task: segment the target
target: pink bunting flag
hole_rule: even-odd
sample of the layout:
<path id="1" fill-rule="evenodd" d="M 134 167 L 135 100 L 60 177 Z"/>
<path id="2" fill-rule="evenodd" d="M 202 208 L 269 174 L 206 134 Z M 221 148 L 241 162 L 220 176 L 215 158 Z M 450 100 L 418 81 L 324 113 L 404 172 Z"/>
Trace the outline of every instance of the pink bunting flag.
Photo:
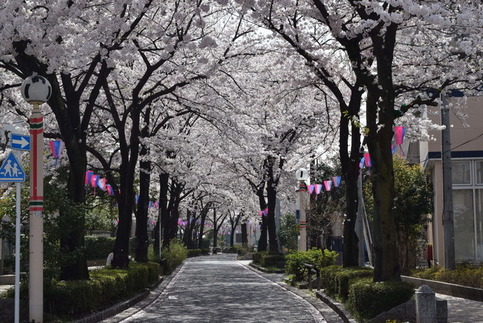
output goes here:
<path id="1" fill-rule="evenodd" d="M 332 176 L 333 186 L 335 187 L 339 187 L 341 183 L 341 176 L 334 176 L 333 178 Z"/>
<path id="2" fill-rule="evenodd" d="M 396 145 L 402 145 L 404 140 L 404 136 L 406 131 L 405 127 L 399 126 L 398 127 L 394 127 L 394 136 Z"/>
<path id="3" fill-rule="evenodd" d="M 315 186 L 316 185 L 309 185 L 307 186 L 308 190 L 308 193 L 311 194 L 314 192 Z"/>
<path id="4" fill-rule="evenodd" d="M 99 175 L 94 175 L 94 173 L 91 177 L 90 181 L 91 187 L 96 188 L 97 186 L 97 181 L 99 177 Z"/>
<path id="5" fill-rule="evenodd" d="M 369 153 L 364 153 L 364 165 L 367 167 L 372 167 L 372 165 L 371 158 Z"/>
<path id="6" fill-rule="evenodd" d="M 113 196 L 114 195 L 114 191 L 111 185 L 109 184 L 107 184 L 106 187 L 107 187 L 107 191 L 109 196 Z"/>
<path id="7" fill-rule="evenodd" d="M 259 211 L 259 216 L 262 217 L 263 217 L 264 213 L 264 211 Z"/>
<path id="8" fill-rule="evenodd" d="M 326 191 L 330 191 L 332 186 L 332 182 L 331 180 L 327 180 L 323 182 L 324 184 L 325 189 Z"/>
<path id="9" fill-rule="evenodd" d="M 59 157 L 60 158 L 62 151 L 64 147 L 64 142 L 61 140 L 52 140 L 54 141 L 50 141 L 49 144 L 51 149 L 51 153 L 55 160 L 55 167 L 57 167 L 58 161 Z"/>
<path id="10" fill-rule="evenodd" d="M 106 179 L 104 178 L 100 178 L 100 176 L 98 176 L 96 180 L 96 183 L 97 187 L 98 187 L 103 190 L 106 190 Z"/>
<path id="11" fill-rule="evenodd" d="M 88 186 L 90 184 L 92 176 L 93 176 L 93 171 L 89 171 L 91 170 L 87 171 L 86 170 L 85 177 L 85 186 Z"/>
<path id="12" fill-rule="evenodd" d="M 315 192 L 317 195 L 320 194 L 321 190 L 322 192 L 322 186 L 324 185 L 320 184 L 315 184 Z"/>

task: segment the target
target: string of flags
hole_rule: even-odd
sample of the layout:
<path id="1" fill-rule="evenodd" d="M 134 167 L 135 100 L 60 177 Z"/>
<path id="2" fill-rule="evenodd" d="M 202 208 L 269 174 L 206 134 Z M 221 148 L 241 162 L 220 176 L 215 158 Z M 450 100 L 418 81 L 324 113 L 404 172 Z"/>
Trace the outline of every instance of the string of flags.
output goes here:
<path id="1" fill-rule="evenodd" d="M 396 148 L 399 146 L 402 153 L 404 154 L 402 147 L 401 147 L 404 141 L 404 137 L 406 132 L 406 128 L 402 126 L 396 126 L 398 127 L 394 127 L 394 145 L 391 145 L 391 151 L 393 155 L 396 151 Z M 364 153 L 362 158 L 361 159 L 359 164 L 359 168 L 369 167 L 373 167 L 372 166 L 371 158 L 369 153 Z"/>
<path id="2" fill-rule="evenodd" d="M 58 165 L 58 161 L 61 155 L 65 145 L 64 146 L 64 142 L 61 140 L 53 140 L 49 142 L 49 145 L 51 150 L 51 154 L 54 158 L 55 159 L 55 163 L 54 167 L 57 167 Z"/>

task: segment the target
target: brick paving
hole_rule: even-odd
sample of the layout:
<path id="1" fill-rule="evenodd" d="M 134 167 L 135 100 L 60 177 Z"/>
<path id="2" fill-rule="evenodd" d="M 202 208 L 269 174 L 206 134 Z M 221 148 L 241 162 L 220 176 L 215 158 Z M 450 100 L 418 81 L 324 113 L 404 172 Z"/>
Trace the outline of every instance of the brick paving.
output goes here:
<path id="1" fill-rule="evenodd" d="M 329 322 L 335 322 L 332 311 L 325 308 L 326 314 L 322 315 L 319 306 L 324 307 L 323 303 L 313 305 L 301 296 L 292 292 L 277 281 L 283 275 L 265 275 L 250 269 L 242 263 L 236 260 L 234 255 L 221 254 L 188 259 L 179 270 L 163 283 L 144 300 L 125 311 L 103 321 L 111 323 L 116 322 Z M 329 320 L 324 317 L 327 313 Z"/>

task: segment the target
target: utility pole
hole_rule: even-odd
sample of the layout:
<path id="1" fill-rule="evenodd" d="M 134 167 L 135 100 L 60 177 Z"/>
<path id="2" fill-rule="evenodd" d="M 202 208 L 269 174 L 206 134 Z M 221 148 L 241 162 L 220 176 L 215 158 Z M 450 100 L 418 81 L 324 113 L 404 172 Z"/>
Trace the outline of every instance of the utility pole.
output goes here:
<path id="1" fill-rule="evenodd" d="M 453 199 L 452 188 L 452 176 L 451 153 L 450 121 L 449 109 L 446 95 L 442 92 L 441 97 L 441 122 L 445 127 L 442 131 L 442 161 L 443 183 L 443 230 L 445 262 L 445 267 L 448 269 L 455 270 L 455 254 L 454 231 Z"/>

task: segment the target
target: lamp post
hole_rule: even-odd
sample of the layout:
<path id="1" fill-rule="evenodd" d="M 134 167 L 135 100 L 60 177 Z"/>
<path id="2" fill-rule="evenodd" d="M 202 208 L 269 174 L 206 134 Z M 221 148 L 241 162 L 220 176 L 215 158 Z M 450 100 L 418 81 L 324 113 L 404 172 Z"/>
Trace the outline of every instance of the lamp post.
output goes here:
<path id="1" fill-rule="evenodd" d="M 309 178 L 309 174 L 308 170 L 302 168 L 296 171 L 296 178 L 299 183 L 299 187 L 297 191 L 296 209 L 297 217 L 299 221 L 299 232 L 298 251 L 307 251 L 307 244 L 306 221 L 306 207 L 308 202 L 308 198 L 306 182 Z"/>
<path id="2" fill-rule="evenodd" d="M 30 126 L 31 144 L 30 161 L 30 189 L 29 212 L 29 322 L 43 322 L 43 213 L 43 152 L 44 148 L 43 137 L 43 116 L 40 111 L 39 106 L 48 101 L 52 92 L 51 85 L 45 77 L 33 73 L 32 76 L 26 78 L 23 82 L 21 88 L 21 92 L 24 99 L 34 106 L 29 120 Z"/>

